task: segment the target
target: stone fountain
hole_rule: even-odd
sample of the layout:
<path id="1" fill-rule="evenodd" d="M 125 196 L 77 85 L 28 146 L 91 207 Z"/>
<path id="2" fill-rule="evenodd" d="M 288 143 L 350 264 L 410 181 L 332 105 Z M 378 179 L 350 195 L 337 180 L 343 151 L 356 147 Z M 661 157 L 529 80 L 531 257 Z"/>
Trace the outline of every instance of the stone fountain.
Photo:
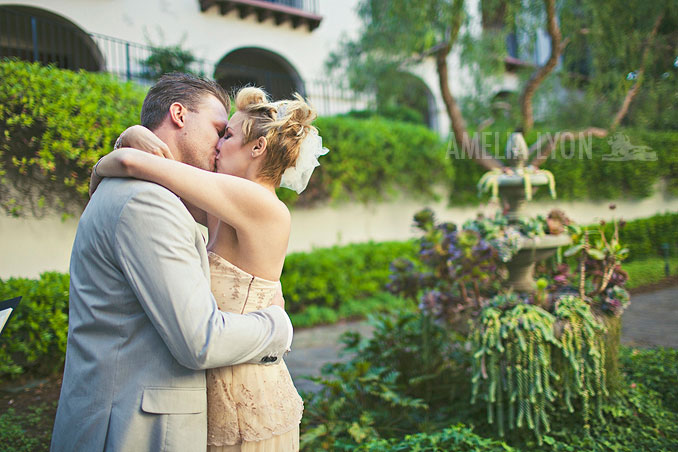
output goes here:
<path id="1" fill-rule="evenodd" d="M 507 159 L 514 162 L 514 167 L 495 178 L 499 197 L 506 205 L 506 215 L 510 224 L 515 224 L 521 217 L 525 217 L 525 207 L 534 190 L 541 186 L 545 186 L 551 183 L 549 173 L 536 170 L 528 170 L 525 165 L 529 152 L 525 141 L 521 133 L 513 133 L 507 143 L 506 152 Z M 570 244 L 570 238 L 567 234 L 547 235 L 532 237 L 524 237 L 519 250 L 507 264 L 509 275 L 506 285 L 515 291 L 532 293 L 536 291 L 536 283 L 534 279 L 534 272 L 535 264 L 552 256 L 559 247 Z"/>

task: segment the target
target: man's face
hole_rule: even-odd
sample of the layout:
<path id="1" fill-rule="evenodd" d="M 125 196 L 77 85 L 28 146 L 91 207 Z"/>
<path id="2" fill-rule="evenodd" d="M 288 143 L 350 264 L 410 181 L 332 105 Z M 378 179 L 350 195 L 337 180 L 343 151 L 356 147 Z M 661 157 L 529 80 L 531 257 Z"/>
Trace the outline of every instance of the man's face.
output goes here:
<path id="1" fill-rule="evenodd" d="M 217 144 L 227 125 L 228 119 L 228 113 L 222 103 L 215 97 L 211 95 L 205 95 L 196 112 L 188 111 L 186 115 L 186 125 L 180 133 L 178 144 L 180 148 L 182 162 L 209 171 L 215 171 L 215 159 L 217 151 Z"/>

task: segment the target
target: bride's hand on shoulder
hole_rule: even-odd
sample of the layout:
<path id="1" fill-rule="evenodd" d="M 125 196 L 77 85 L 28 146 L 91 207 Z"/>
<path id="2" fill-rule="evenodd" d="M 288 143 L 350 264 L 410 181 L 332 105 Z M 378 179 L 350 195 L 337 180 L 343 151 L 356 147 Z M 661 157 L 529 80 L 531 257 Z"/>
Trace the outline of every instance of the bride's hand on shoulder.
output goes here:
<path id="1" fill-rule="evenodd" d="M 115 149 L 126 147 L 138 149 L 151 154 L 174 160 L 174 158 L 168 146 L 156 135 L 151 131 L 145 127 L 140 125 L 134 125 L 125 130 L 120 136 L 116 142 Z"/>
<path id="2" fill-rule="evenodd" d="M 137 174 L 137 170 L 145 164 L 147 165 L 152 164 L 152 161 L 162 161 L 153 156 L 149 153 L 133 148 L 119 148 L 102 157 L 94 166 L 91 175 L 89 191 L 90 197 L 94 194 L 98 186 L 105 177 L 135 177 Z"/>

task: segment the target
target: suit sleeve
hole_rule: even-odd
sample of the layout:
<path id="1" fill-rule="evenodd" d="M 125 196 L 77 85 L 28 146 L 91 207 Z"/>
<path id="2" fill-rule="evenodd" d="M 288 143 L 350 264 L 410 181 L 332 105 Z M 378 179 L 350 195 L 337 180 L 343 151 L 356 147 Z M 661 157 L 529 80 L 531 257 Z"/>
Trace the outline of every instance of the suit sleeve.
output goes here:
<path id="1" fill-rule="evenodd" d="M 151 190 L 139 192 L 129 199 L 122 210 L 115 232 L 116 256 L 122 271 L 153 325 L 177 361 L 184 366 L 194 369 L 204 369 L 244 363 L 277 363 L 285 351 L 290 331 L 287 314 L 281 309 L 274 307 L 244 315 L 220 312 L 210 291 L 209 283 L 202 270 L 201 259 L 195 241 L 195 226 L 192 219 L 175 196 L 165 189 L 156 186 Z"/>

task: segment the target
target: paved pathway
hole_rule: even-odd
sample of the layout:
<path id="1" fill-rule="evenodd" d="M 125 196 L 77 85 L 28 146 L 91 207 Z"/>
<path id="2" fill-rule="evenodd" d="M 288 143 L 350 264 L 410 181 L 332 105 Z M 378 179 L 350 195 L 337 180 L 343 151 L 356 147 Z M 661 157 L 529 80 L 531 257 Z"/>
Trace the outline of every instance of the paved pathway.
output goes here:
<path id="1" fill-rule="evenodd" d="M 662 346 L 678 348 L 678 286 L 649 293 L 632 295 L 631 304 L 623 316 L 622 339 L 623 344 L 637 346 Z M 304 391 L 311 391 L 319 389 L 317 385 L 304 378 L 309 375 L 318 376 L 323 364 L 349 358 L 338 356 L 341 348 L 339 337 L 344 331 L 358 331 L 365 335 L 370 334 L 371 328 L 366 322 L 353 322 L 329 326 L 312 328 L 295 332 L 292 351 L 286 358 L 287 365 L 298 389 Z"/>
<path id="2" fill-rule="evenodd" d="M 661 346 L 678 348 L 678 287 L 664 289 L 651 293 L 632 295 L 630 305 L 624 314 L 622 325 L 622 343 L 629 345 L 646 347 L 653 346 Z"/>

